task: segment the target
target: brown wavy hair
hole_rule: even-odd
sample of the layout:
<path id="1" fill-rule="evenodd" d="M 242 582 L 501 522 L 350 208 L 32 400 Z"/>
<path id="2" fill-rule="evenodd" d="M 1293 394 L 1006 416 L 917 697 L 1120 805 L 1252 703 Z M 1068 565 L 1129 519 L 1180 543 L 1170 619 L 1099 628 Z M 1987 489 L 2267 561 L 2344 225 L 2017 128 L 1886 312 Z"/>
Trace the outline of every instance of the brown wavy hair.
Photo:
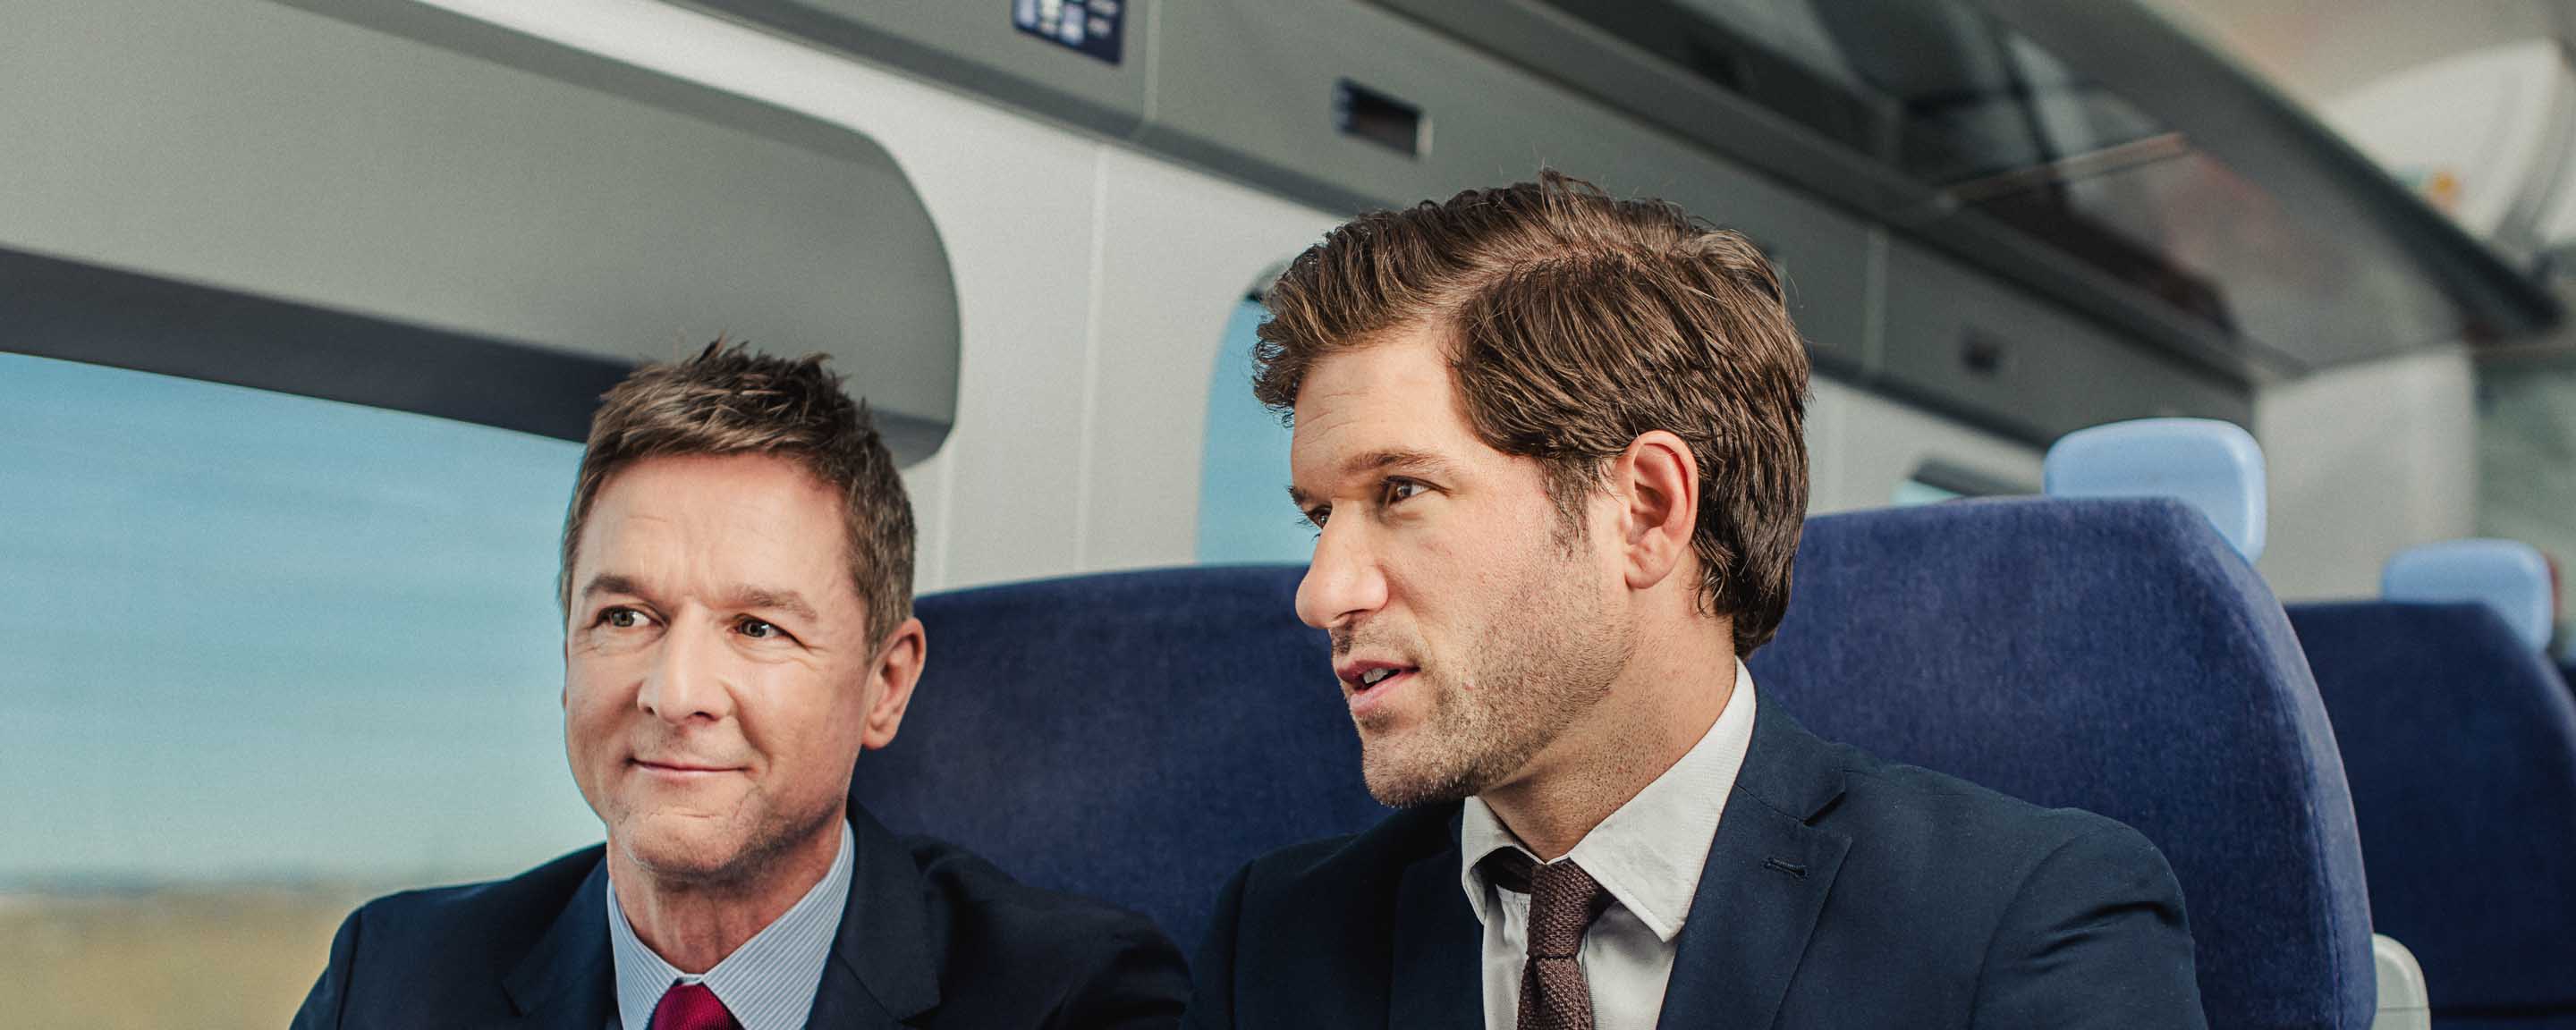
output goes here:
<path id="1" fill-rule="evenodd" d="M 563 536 L 559 594 L 569 611 L 572 573 L 581 532 L 600 491 L 617 472 L 638 461 L 661 456 L 763 454 L 793 459 L 844 499 L 845 561 L 867 613 L 872 642 L 880 642 L 910 616 L 916 528 L 904 483 L 866 405 L 844 393 L 841 376 L 824 369 L 822 353 L 792 359 L 756 353 L 720 338 L 689 359 L 641 366 L 602 397 L 581 462 Z"/>
<path id="2" fill-rule="evenodd" d="M 1619 200 L 1580 180 L 1543 170 L 1537 182 L 1460 193 L 1448 201 L 1368 214 L 1339 227 L 1294 260 L 1263 298 L 1271 317 L 1259 328 L 1254 389 L 1261 402 L 1290 419 L 1306 371 L 1326 354 L 1367 346 L 1392 330 L 1430 323 L 1449 331 L 1451 371 L 1473 430 L 1489 447 L 1540 461 L 1550 497 L 1562 518 L 1579 534 L 1581 502 L 1603 486 L 1607 463 L 1647 430 L 1666 429 L 1686 441 L 1697 463 L 1702 498 L 1693 535 L 1703 611 L 1730 617 L 1736 652 L 1746 656 L 1771 639 L 1786 609 L 1808 493 L 1803 424 L 1809 369 L 1804 345 L 1789 316 L 1781 277 L 1752 241 L 1656 200 Z"/>

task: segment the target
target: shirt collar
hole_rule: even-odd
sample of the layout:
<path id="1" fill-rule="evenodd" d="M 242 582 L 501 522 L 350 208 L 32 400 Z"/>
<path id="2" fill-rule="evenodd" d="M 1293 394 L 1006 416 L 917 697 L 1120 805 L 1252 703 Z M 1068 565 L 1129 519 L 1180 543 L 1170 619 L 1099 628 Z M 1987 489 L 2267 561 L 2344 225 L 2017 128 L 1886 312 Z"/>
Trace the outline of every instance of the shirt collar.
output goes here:
<path id="1" fill-rule="evenodd" d="M 1748 669 L 1738 660 L 1734 692 L 1713 725 L 1682 758 L 1596 826 L 1567 855 L 1652 932 L 1667 944 L 1679 933 L 1689 913 L 1724 808 L 1750 746 L 1756 705 L 1754 685 Z M 1480 797 L 1469 797 L 1462 806 L 1460 829 L 1462 886 L 1480 922 L 1487 921 L 1491 889 L 1476 864 L 1495 850 L 1510 848 L 1530 854 Z"/>
<path id="2" fill-rule="evenodd" d="M 704 983 L 745 1030 L 801 1030 L 809 1015 L 838 932 L 850 890 L 855 857 L 854 834 L 846 820 L 841 827 L 839 850 L 829 873 L 786 912 L 701 976 L 685 975 L 640 941 L 624 916 L 612 883 L 608 888 L 607 908 L 620 1026 L 625 1030 L 646 1030 L 663 994 L 676 983 Z"/>

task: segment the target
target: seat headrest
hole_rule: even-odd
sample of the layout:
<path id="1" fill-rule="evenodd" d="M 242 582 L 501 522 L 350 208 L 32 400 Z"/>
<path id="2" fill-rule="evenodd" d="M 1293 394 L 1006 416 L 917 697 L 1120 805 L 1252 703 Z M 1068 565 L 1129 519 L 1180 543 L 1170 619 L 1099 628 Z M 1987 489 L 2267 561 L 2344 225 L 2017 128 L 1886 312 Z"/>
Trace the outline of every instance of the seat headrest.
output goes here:
<path id="1" fill-rule="evenodd" d="M 2205 515 L 2234 550 L 2250 563 L 2259 559 L 2265 545 L 2267 510 L 2264 461 L 2260 447 L 2247 431 L 2231 423 L 2206 419 L 2162 418 L 2110 423 L 2062 436 L 2049 450 L 2044 461 L 2044 490 L 2049 496 L 2073 498 L 2166 496 L 2178 498 Z"/>
<path id="2" fill-rule="evenodd" d="M 2525 645 L 2536 651 L 2546 649 L 2554 629 L 2555 588 L 2547 561 L 2536 548 L 2518 541 L 2499 539 L 2463 539 L 2427 544 L 2401 552 L 2390 559 L 2383 570 L 2382 593 L 2385 600 L 2403 602 L 2482 602 L 2496 609 Z"/>

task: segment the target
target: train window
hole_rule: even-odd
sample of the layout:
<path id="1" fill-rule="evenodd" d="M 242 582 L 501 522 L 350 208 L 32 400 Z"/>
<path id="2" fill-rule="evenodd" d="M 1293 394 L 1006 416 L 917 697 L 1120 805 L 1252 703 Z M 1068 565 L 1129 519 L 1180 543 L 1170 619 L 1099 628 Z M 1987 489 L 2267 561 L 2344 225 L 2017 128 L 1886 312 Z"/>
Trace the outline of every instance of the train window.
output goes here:
<path id="1" fill-rule="evenodd" d="M 1250 388 L 1256 330 L 1266 313 L 1257 300 L 1245 299 L 1228 321 L 1210 385 L 1203 449 L 1196 557 L 1201 564 L 1269 562 L 1307 563 L 1313 551 L 1313 533 L 1288 501 L 1290 431 L 1283 421 L 1253 398 Z"/>
<path id="2" fill-rule="evenodd" d="M 12 1026 L 273 1027 L 285 1023 L 324 964 L 332 930 L 353 904 L 391 889 L 497 876 L 598 839 L 599 829 L 562 768 L 561 640 L 552 584 L 561 522 L 580 445 L 444 419 L 44 358 L 0 354 L 0 606 L 0 687 L 13 716 L 0 726 L 0 995 L 10 998 Z"/>
<path id="3" fill-rule="evenodd" d="M 2476 517 L 2478 534 L 2524 541 L 2540 549 L 2564 568 L 2576 555 L 2576 368 L 2562 359 L 2528 358 L 2487 362 L 2477 372 L 2477 423 Z M 2576 636 L 2563 624 L 2559 635 L 2561 661 L 2576 660 Z M 2567 596 L 2573 577 L 2559 576 L 2561 613 L 2576 614 Z"/>
<path id="4" fill-rule="evenodd" d="M 1920 462 L 1910 474 L 1895 485 L 1890 501 L 1892 506 L 1905 507 L 1973 497 L 2001 496 L 2037 493 L 2035 488 L 1945 460 L 1936 458 Z"/>
<path id="5" fill-rule="evenodd" d="M 1892 493 L 1891 506 L 1906 507 L 1935 503 L 1964 497 L 1958 492 L 1909 478 L 1898 483 Z"/>

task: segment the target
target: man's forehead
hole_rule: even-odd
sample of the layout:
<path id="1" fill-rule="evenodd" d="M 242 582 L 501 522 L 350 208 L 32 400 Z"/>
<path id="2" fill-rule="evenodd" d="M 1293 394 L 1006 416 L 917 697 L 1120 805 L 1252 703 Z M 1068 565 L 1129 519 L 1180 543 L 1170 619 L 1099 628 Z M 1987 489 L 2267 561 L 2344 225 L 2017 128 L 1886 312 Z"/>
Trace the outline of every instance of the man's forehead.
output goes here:
<path id="1" fill-rule="evenodd" d="M 1451 391 L 1451 374 L 1443 351 L 1423 336 L 1386 335 L 1356 346 L 1330 351 L 1316 357 L 1305 369 L 1295 401 L 1293 430 L 1301 436 L 1329 430 L 1348 419 L 1365 415 L 1411 414 L 1435 405 Z"/>
<path id="2" fill-rule="evenodd" d="M 1317 355 L 1306 368 L 1299 399 L 1302 405 L 1310 394 L 1319 398 L 1340 397 L 1381 385 L 1401 385 L 1416 389 L 1448 383 L 1450 375 L 1450 350 L 1443 336 L 1428 327 L 1417 325 L 1387 330 Z"/>
<path id="3" fill-rule="evenodd" d="M 632 520 L 678 520 L 697 523 L 728 522 L 758 533 L 834 532 L 844 518 L 845 502 L 841 494 L 799 462 L 781 455 L 759 454 L 658 456 L 642 459 L 613 472 L 602 485 L 592 507 L 593 518 L 616 517 Z"/>
<path id="4" fill-rule="evenodd" d="M 842 498 L 796 464 L 774 456 L 730 455 L 647 459 L 613 475 L 605 485 L 584 527 L 577 560 L 584 566 L 615 565 L 644 575 L 662 562 L 685 561 L 689 566 L 733 579 L 799 585 L 810 590 L 844 582 L 849 575 L 843 558 L 848 538 Z"/>

